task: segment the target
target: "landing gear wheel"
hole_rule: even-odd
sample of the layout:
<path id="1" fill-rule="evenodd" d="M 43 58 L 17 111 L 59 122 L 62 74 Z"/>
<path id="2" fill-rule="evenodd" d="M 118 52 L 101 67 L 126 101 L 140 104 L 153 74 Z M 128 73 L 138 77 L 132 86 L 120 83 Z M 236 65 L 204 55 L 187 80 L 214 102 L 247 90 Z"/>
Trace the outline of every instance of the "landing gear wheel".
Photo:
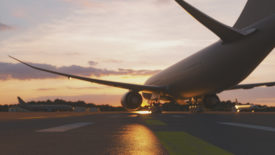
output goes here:
<path id="1" fill-rule="evenodd" d="M 152 114 L 161 114 L 162 113 L 162 109 L 160 105 L 160 103 L 153 103 L 151 110 Z"/>
<path id="2" fill-rule="evenodd" d="M 202 102 L 200 98 L 194 98 L 192 101 L 191 105 L 189 107 L 190 112 L 196 113 L 200 113 L 205 111 L 204 104 L 203 106 Z"/>

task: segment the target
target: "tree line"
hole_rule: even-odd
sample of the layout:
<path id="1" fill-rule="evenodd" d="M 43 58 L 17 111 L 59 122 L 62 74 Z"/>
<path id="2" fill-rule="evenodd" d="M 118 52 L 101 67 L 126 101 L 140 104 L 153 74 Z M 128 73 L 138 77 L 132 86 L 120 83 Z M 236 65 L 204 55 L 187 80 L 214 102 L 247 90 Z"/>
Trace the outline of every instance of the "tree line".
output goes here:
<path id="1" fill-rule="evenodd" d="M 87 103 L 83 101 L 67 101 L 60 99 L 54 99 L 56 100 L 36 101 L 31 101 L 26 103 L 26 104 L 35 105 L 68 105 L 74 107 L 97 108 L 101 111 L 127 111 L 121 106 L 114 106 L 106 104 L 104 105 L 97 105 L 93 103 Z M 178 104 L 174 102 L 166 102 L 168 103 L 163 103 L 161 106 L 162 110 L 167 111 L 187 111 L 191 110 L 189 108 L 190 104 L 183 104 L 185 105 Z M 242 103 L 233 102 L 229 100 L 227 101 L 222 101 L 215 106 L 215 107 L 209 110 L 214 111 L 232 111 L 232 109 L 236 104 L 240 104 Z M 8 112 L 10 107 L 13 107 L 17 105 L 0 105 L 0 112 Z M 258 106 L 265 111 L 275 111 L 275 107 L 269 107 L 261 105 L 256 105 Z M 141 108 L 141 109 L 145 110 L 150 108 L 146 106 Z M 250 103 L 245 103 L 248 104 L 252 104 Z"/>

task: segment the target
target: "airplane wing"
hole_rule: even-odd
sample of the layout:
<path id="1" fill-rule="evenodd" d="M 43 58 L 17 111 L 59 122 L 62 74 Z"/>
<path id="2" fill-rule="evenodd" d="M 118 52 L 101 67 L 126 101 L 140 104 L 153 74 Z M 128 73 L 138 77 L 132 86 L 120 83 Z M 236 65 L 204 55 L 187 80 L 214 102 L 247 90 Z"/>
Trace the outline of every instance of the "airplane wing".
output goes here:
<path id="1" fill-rule="evenodd" d="M 275 86 L 275 82 L 269 82 L 265 83 L 261 83 L 247 84 L 242 84 L 234 86 L 226 90 L 244 89 L 252 89 L 252 88 L 264 86 L 267 87 Z"/>
<path id="2" fill-rule="evenodd" d="M 72 78 L 77 79 L 94 83 L 111 86 L 121 88 L 137 91 L 143 91 L 156 92 L 161 92 L 165 91 L 165 87 L 148 85 L 128 84 L 130 83 L 116 82 L 112 81 L 102 80 L 91 78 L 74 75 L 58 72 L 51 70 L 46 69 L 34 66 L 11 56 L 8 56 L 11 58 L 21 63 L 34 69 L 46 72 L 63 76 L 70 78 Z"/>

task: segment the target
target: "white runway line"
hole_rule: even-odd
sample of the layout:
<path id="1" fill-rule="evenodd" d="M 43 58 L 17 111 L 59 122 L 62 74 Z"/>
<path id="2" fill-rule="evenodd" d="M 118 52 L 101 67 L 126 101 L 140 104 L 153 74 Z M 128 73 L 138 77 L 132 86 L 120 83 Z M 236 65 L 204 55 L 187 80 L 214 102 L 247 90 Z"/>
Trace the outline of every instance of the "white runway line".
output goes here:
<path id="1" fill-rule="evenodd" d="M 264 126 L 256 125 L 246 124 L 240 123 L 226 122 L 218 122 L 221 124 L 232 126 L 242 127 L 244 128 L 248 128 L 260 130 L 275 132 L 275 128 Z"/>
<path id="2" fill-rule="evenodd" d="M 82 127 L 93 124 L 95 123 L 89 122 L 77 122 L 79 123 L 68 124 L 60 126 L 49 128 L 35 131 L 38 132 L 63 132 L 74 129 Z"/>

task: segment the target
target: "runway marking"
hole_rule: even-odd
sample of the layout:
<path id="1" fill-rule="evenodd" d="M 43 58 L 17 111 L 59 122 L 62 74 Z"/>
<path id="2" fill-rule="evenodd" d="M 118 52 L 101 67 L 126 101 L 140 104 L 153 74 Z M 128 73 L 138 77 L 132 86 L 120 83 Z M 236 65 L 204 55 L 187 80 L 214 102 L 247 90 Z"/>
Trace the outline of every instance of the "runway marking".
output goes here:
<path id="1" fill-rule="evenodd" d="M 231 155 L 233 154 L 201 139 L 197 137 L 195 137 L 185 132 L 179 132 L 167 131 L 169 132 L 163 131 L 158 131 L 160 132 L 156 132 L 157 137 L 170 154 L 182 154 L 195 155 L 199 154 L 208 155 Z"/>
<path id="2" fill-rule="evenodd" d="M 37 119 L 48 118 L 45 116 L 35 116 L 33 117 L 29 117 L 17 118 L 20 119 Z"/>
<path id="3" fill-rule="evenodd" d="M 240 123 L 228 122 L 218 122 L 221 124 L 232 126 L 242 127 L 245 128 L 249 128 L 259 130 L 261 130 L 275 132 L 275 128 L 270 127 L 266 126 L 255 125 L 247 124 Z"/>
<path id="4" fill-rule="evenodd" d="M 93 124 L 95 123 L 89 122 L 77 122 L 79 123 L 68 124 L 60 126 L 50 128 L 39 130 L 36 131 L 38 132 L 63 132 L 74 129 L 82 127 Z"/>

